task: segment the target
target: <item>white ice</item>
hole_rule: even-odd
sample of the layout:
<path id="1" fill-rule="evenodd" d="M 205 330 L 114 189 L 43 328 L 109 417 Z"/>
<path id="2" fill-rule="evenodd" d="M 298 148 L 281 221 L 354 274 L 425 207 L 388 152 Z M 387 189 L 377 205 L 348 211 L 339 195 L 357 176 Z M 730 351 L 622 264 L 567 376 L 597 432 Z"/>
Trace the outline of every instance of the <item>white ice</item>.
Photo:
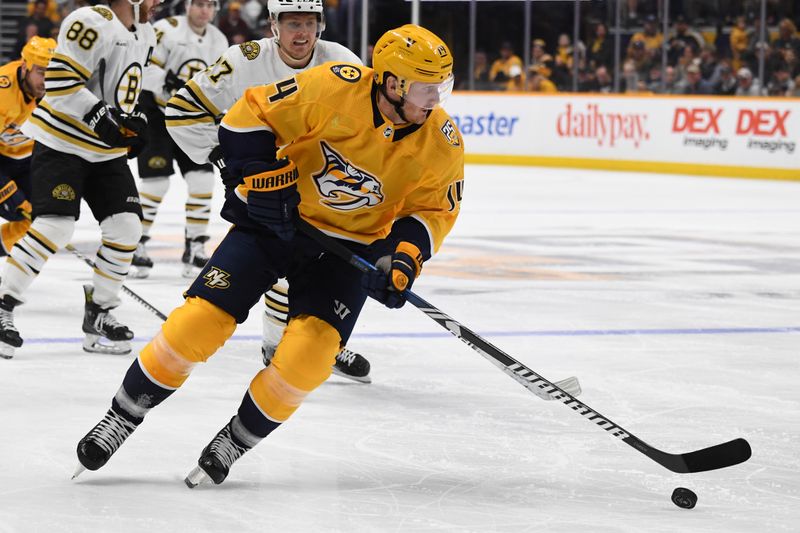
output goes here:
<path id="1" fill-rule="evenodd" d="M 426 267 L 414 291 L 549 379 L 580 376 L 584 401 L 646 442 L 678 454 L 743 436 L 752 444 L 753 458 L 741 465 L 709 473 L 681 475 L 671 473 L 559 403 L 540 401 L 410 305 L 393 312 L 369 301 L 349 346 L 371 360 L 374 383 L 365 386 L 334 377 L 314 392 L 289 422 L 241 459 L 222 486 L 188 490 L 182 481 L 205 445 L 235 411 L 250 380 L 260 367 L 260 304 L 227 345 L 149 417 L 105 467 L 72 481 L 76 442 L 103 416 L 133 356 L 90 355 L 81 351 L 82 285 L 90 278 L 90 269 L 65 250 L 52 258 L 15 315 L 25 343 L 13 360 L 0 360 L 0 532 L 278 531 L 282 532 L 341 531 L 779 532 L 800 530 L 800 351 L 800 183 L 471 165 L 468 169 L 462 215 L 440 253 Z M 187 281 L 180 277 L 184 183 L 176 177 L 154 228 L 151 250 L 157 264 L 150 279 L 126 282 L 165 313 L 180 303 Z M 116 315 L 135 330 L 137 351 L 159 328 L 159 319 L 126 296 Z M 72 242 L 90 254 L 98 246 L 96 225 L 87 210 Z M 700 496 L 696 509 L 682 510 L 671 503 L 670 494 L 677 485 L 690 488 Z M 212 227 L 215 242 L 223 236 L 227 224 L 216 218 Z"/>

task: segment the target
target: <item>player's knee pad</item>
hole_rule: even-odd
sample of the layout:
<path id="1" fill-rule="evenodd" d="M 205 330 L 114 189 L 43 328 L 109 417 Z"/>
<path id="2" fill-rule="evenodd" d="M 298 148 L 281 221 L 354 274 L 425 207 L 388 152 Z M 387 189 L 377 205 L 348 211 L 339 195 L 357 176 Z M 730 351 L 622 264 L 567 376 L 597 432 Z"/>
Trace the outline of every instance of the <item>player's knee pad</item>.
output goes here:
<path id="1" fill-rule="evenodd" d="M 215 178 L 213 172 L 199 170 L 187 172 L 184 177 L 187 185 L 187 191 L 190 196 L 203 195 L 211 195 L 213 191 Z"/>
<path id="2" fill-rule="evenodd" d="M 188 297 L 183 305 L 173 310 L 162 327 L 162 332 L 167 343 L 180 358 L 190 362 L 204 362 L 220 348 L 234 332 L 236 328 L 236 321 L 232 316 L 203 298 L 195 297 Z"/>
<path id="3" fill-rule="evenodd" d="M 58 216 L 44 215 L 36 218 L 31 225 L 28 231 L 35 239 L 40 239 L 47 248 L 55 248 L 54 253 L 68 244 L 74 232 L 75 220 L 72 216 Z"/>
<path id="4" fill-rule="evenodd" d="M 166 194 L 170 185 L 170 177 L 155 177 L 153 178 L 144 178 L 140 180 L 139 179 L 138 188 L 140 195 L 148 199 L 157 201 L 159 204 Z"/>
<path id="5" fill-rule="evenodd" d="M 113 248 L 117 247 L 122 249 L 126 249 L 131 247 L 135 248 L 141 237 L 142 231 L 141 221 L 137 215 L 133 213 L 123 212 L 106 217 L 100 224 L 103 244 L 108 245 Z"/>
<path id="6" fill-rule="evenodd" d="M 310 391 L 317 387 L 329 377 L 336 353 L 341 349 L 339 332 L 325 321 L 313 316 L 303 315 L 291 319 L 277 348 L 272 363 L 283 378 L 291 385 L 301 390 Z"/>

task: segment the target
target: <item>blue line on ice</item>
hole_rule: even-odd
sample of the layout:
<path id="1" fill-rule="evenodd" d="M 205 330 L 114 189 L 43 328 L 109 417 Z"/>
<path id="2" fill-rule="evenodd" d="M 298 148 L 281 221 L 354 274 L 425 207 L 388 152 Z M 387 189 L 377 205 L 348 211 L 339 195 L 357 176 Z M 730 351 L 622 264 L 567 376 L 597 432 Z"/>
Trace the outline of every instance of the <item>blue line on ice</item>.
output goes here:
<path id="1" fill-rule="evenodd" d="M 657 329 L 559 330 L 527 331 L 497 331 L 479 332 L 480 336 L 489 337 L 566 337 L 589 336 L 621 336 L 644 335 L 697 335 L 756 334 L 793 333 L 800 333 L 800 326 L 789 326 L 785 327 L 691 328 Z M 353 338 L 376 339 L 389 338 L 429 338 L 450 337 L 449 333 L 442 331 L 438 332 L 399 332 L 367 333 L 353 334 Z M 25 343 L 42 344 L 77 343 L 84 341 L 82 337 L 66 337 L 62 338 L 41 338 L 25 339 Z M 260 341 L 262 337 L 255 335 L 234 335 L 230 340 L 237 341 Z M 133 342 L 145 342 L 150 339 L 136 337 Z"/>

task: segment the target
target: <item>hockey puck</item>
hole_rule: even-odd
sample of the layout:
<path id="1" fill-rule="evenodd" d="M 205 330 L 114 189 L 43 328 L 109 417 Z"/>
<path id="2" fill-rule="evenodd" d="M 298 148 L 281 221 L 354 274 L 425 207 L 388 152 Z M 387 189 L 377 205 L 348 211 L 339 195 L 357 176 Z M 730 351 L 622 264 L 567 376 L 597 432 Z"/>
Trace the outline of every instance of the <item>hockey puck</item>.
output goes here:
<path id="1" fill-rule="evenodd" d="M 689 489 L 681 487 L 677 487 L 673 492 L 671 497 L 672 501 L 676 506 L 687 509 L 691 509 L 694 508 L 697 502 L 697 495 Z"/>

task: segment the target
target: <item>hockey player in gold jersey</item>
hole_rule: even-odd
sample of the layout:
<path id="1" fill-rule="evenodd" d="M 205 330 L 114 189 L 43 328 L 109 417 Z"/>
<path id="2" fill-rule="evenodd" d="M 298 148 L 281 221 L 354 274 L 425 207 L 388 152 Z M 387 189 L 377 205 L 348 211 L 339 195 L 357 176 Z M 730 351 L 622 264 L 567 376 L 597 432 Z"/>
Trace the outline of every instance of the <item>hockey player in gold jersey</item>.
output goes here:
<path id="1" fill-rule="evenodd" d="M 250 88 L 224 117 L 219 136 L 230 172 L 222 216 L 234 224 L 188 291 L 185 303 L 171 313 L 161 330 L 132 363 L 104 418 L 78 444 L 79 471 L 100 469 L 151 410 L 183 385 L 195 365 L 210 358 L 234 332 L 264 290 L 284 275 L 290 281 L 290 320 L 270 365 L 254 376 L 235 415 L 202 451 L 197 467 L 185 478 L 190 488 L 204 481 L 223 482 L 235 461 L 290 417 L 309 393 L 329 377 L 335 354 L 349 337 L 368 295 L 392 308 L 405 304 L 404 289 L 410 288 L 426 261 L 437 251 L 458 217 L 463 179 L 463 141 L 454 123 L 439 105 L 452 90 L 452 57 L 446 45 L 434 34 L 416 25 L 407 25 L 385 33 L 374 46 L 373 69 L 349 63 L 327 63 L 273 84 Z M 376 262 L 382 269 L 365 275 L 295 230 L 298 215 L 358 254 Z"/>
<path id="2" fill-rule="evenodd" d="M 30 194 L 30 163 L 33 146 L 33 140 L 22 133 L 20 129 L 30 116 L 39 101 L 45 94 L 45 71 L 57 44 L 54 39 L 35 36 L 22 48 L 22 58 L 0 67 L 0 216 L 9 221 L 0 226 L 0 256 L 7 255 L 15 242 L 25 234 L 30 226 L 30 216 L 31 208 L 28 198 Z"/>
<path id="3" fill-rule="evenodd" d="M 0 226 L 0 257 L 11 253 L 12 246 L 26 234 L 31 225 L 31 205 L 29 201 L 31 190 L 30 169 L 33 140 L 19 130 L 27 120 L 45 93 L 45 71 L 56 46 L 56 40 L 35 36 L 22 48 L 22 58 L 0 67 L 0 216 L 8 221 Z M 18 335 L 13 329 L 11 311 L 0 303 L 0 336 L 0 357 L 12 358 Z M 12 329 L 5 328 L 6 323 L 12 323 Z"/>

